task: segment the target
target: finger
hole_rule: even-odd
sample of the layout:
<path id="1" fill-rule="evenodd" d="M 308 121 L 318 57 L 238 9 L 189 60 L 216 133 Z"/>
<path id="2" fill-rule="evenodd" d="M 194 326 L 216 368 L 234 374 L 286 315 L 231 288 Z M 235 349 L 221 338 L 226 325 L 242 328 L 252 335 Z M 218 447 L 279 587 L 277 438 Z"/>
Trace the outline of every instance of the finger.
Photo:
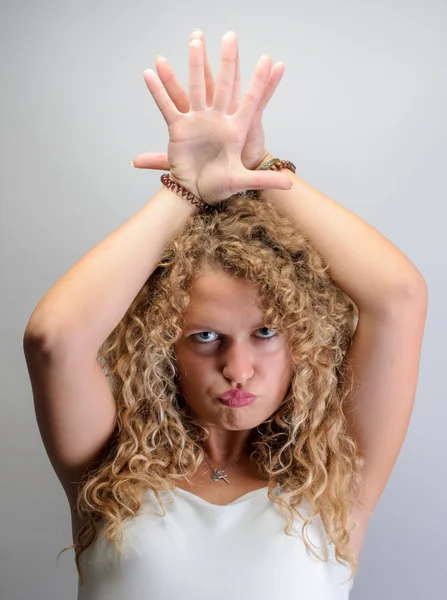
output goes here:
<path id="1" fill-rule="evenodd" d="M 156 60 L 156 67 L 158 75 L 166 90 L 169 96 L 178 110 L 182 113 L 188 113 L 190 109 L 190 102 L 187 94 L 175 75 L 167 59 L 163 56 L 158 56 Z"/>
<path id="2" fill-rule="evenodd" d="M 235 75 L 232 99 L 228 109 L 228 114 L 231 115 L 235 113 L 239 105 L 240 99 L 240 87 L 241 77 L 240 72 L 239 49 L 238 42 L 236 37 L 237 47 L 236 66 L 235 71 Z"/>
<path id="3" fill-rule="evenodd" d="M 263 95 L 258 105 L 258 111 L 262 113 L 275 92 L 283 76 L 285 69 L 285 64 L 282 62 L 278 62 L 272 69 Z"/>
<path id="4" fill-rule="evenodd" d="M 155 72 L 148 68 L 143 74 L 146 84 L 163 116 L 168 126 L 172 125 L 181 115 L 170 98 L 162 83 Z"/>
<path id="5" fill-rule="evenodd" d="M 264 94 L 271 70 L 271 59 L 268 55 L 264 54 L 259 60 L 256 67 L 251 81 L 247 89 L 235 114 L 239 117 L 246 126 L 247 130 L 254 115 L 257 110 L 262 97 Z"/>
<path id="6" fill-rule="evenodd" d="M 135 168 L 146 169 L 161 170 L 166 171 L 170 171 L 170 166 L 167 155 L 166 153 L 143 153 L 136 156 L 132 161 Z"/>
<path id="7" fill-rule="evenodd" d="M 203 111 L 206 107 L 206 92 L 205 85 L 204 62 L 203 46 L 201 40 L 197 39 L 193 39 L 190 43 L 189 54 L 189 95 L 191 110 L 194 111 Z"/>
<path id="8" fill-rule="evenodd" d="M 222 37 L 221 50 L 221 55 L 218 73 L 216 80 L 213 103 L 213 107 L 215 110 L 226 114 L 233 94 L 234 82 L 236 65 L 237 47 L 237 43 L 236 36 L 231 33 L 227 33 Z"/>
<path id="9" fill-rule="evenodd" d="M 207 107 L 211 107 L 213 102 L 214 92 L 215 86 L 214 79 L 206 48 L 203 31 L 199 30 L 195 30 L 191 35 L 191 39 L 200 39 L 203 45 L 204 59 L 205 84 L 206 88 L 206 103 Z"/>
<path id="10" fill-rule="evenodd" d="M 247 134 L 246 141 L 247 142 L 256 137 L 259 130 L 262 130 L 262 123 L 263 113 L 268 103 L 272 97 L 284 73 L 285 67 L 284 63 L 279 62 L 275 65 L 272 70 L 263 95 L 253 116 L 250 124 L 250 128 Z"/>
<path id="11" fill-rule="evenodd" d="M 286 175 L 272 171 L 253 171 L 244 169 L 242 173 L 238 176 L 230 183 L 231 193 L 235 194 L 242 191 L 249 190 L 276 189 L 287 190 L 292 189 L 293 181 Z"/>

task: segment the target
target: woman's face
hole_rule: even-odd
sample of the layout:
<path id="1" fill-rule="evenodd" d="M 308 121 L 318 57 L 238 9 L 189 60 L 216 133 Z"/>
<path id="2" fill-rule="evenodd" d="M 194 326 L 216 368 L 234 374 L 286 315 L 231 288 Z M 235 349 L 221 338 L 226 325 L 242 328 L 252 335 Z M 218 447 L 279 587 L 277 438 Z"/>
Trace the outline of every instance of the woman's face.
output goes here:
<path id="1" fill-rule="evenodd" d="M 255 428 L 275 412 L 284 398 L 290 385 L 292 370 L 290 353 L 284 337 L 273 329 L 267 329 L 262 321 L 263 311 L 258 301 L 255 288 L 251 283 L 233 278 L 222 271 L 213 269 L 197 277 L 191 292 L 191 301 L 186 314 L 186 326 L 184 334 L 174 347 L 179 369 L 179 390 L 200 421 L 218 430 L 247 431 Z M 217 397 L 232 387 L 240 387 L 257 396 L 255 402 L 242 408 L 224 406 Z"/>

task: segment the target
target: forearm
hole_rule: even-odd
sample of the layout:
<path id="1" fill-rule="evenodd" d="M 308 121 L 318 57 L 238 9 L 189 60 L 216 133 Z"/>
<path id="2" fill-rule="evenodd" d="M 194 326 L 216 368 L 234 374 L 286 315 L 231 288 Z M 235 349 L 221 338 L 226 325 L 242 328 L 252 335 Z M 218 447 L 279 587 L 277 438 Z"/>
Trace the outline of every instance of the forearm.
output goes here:
<path id="1" fill-rule="evenodd" d="M 30 318 L 25 335 L 45 340 L 49 344 L 69 341 L 75 343 L 80 350 L 96 353 L 102 343 L 121 320 L 139 291 L 154 270 L 167 243 L 183 228 L 190 217 L 198 209 L 163 186 L 141 210 L 91 250 L 68 271 L 47 293 L 39 303 Z"/>
<path id="2" fill-rule="evenodd" d="M 290 217 L 315 245 L 328 265 L 329 272 L 339 287 L 355 302 L 359 309 L 380 309 L 400 294 L 417 289 L 423 279 L 419 271 L 403 253 L 375 229 L 358 216 L 311 186 L 287 168 L 281 171 L 293 180 L 294 186 L 289 190 L 264 190 L 263 194 L 265 198 L 275 203 L 281 211 Z"/>

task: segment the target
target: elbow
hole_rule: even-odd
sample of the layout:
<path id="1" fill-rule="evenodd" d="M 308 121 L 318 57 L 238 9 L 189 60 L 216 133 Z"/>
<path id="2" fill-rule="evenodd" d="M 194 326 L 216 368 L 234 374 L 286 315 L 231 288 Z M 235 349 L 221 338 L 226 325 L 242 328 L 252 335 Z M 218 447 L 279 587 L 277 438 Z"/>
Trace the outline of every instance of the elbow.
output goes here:
<path id="1" fill-rule="evenodd" d="M 426 310 L 428 305 L 428 288 L 425 280 L 421 273 L 417 271 L 416 273 L 406 278 L 400 285 L 396 286 L 394 297 L 394 303 L 397 307 L 405 305 L 410 305 L 416 308 L 419 307 L 423 310 Z"/>
<path id="2" fill-rule="evenodd" d="M 428 288 L 425 280 L 423 276 L 419 272 L 411 278 L 410 277 L 405 286 L 404 294 L 407 299 L 417 302 L 428 303 Z"/>
<path id="3" fill-rule="evenodd" d="M 55 325 L 48 324 L 47 322 L 43 322 L 36 319 L 34 320 L 31 319 L 26 327 L 23 338 L 23 346 L 25 353 L 34 351 L 47 352 L 54 346 L 56 338 L 58 337 L 57 329 Z"/>

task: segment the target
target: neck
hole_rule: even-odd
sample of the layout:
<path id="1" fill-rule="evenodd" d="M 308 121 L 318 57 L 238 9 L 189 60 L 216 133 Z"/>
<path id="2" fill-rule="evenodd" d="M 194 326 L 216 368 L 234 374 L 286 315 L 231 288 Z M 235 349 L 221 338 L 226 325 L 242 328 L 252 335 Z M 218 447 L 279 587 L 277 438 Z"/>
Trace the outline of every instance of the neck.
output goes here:
<path id="1" fill-rule="evenodd" d="M 246 457 L 243 452 L 238 454 L 233 453 L 226 455 L 219 455 L 219 457 L 214 456 L 210 455 L 206 450 L 205 455 L 209 463 L 215 468 L 222 468 L 236 460 L 239 464 L 240 463 L 247 458 Z"/>
<path id="2" fill-rule="evenodd" d="M 250 437 L 249 439 L 245 441 L 243 446 L 235 443 L 231 444 L 229 440 L 226 445 L 227 449 L 224 447 L 219 448 L 216 444 L 213 444 L 211 449 L 206 442 L 203 449 L 208 460 L 214 468 L 223 468 L 230 463 L 237 460 L 237 464 L 248 462 L 250 462 L 250 454 L 253 449 L 252 446 L 252 441 Z"/>

